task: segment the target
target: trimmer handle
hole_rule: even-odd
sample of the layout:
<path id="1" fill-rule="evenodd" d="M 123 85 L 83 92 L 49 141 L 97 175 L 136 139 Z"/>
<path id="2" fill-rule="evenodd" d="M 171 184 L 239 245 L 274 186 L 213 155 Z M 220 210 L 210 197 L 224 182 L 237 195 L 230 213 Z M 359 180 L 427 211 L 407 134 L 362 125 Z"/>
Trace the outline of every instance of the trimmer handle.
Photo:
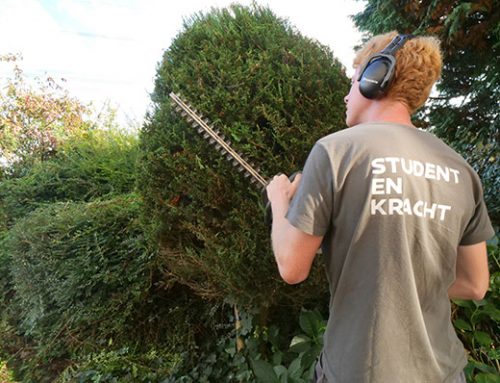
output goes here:
<path id="1" fill-rule="evenodd" d="M 271 203 L 268 199 L 267 194 L 267 184 L 263 189 L 262 195 L 263 201 L 265 208 L 265 222 L 268 227 L 271 228 L 272 224 L 272 214 Z M 297 175 L 302 173 L 299 171 L 297 171 L 292 174 L 289 177 L 290 182 L 293 182 Z M 279 173 L 276 175 L 280 175 L 284 173 Z"/>

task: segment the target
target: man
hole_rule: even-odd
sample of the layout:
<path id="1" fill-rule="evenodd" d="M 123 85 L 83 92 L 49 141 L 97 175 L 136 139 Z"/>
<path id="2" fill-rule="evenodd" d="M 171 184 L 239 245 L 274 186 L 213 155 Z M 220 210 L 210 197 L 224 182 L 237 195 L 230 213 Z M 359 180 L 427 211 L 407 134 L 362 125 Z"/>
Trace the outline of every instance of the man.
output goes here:
<path id="1" fill-rule="evenodd" d="M 315 382 L 344 383 L 444 383 L 466 382 L 462 370 L 467 362 L 465 351 L 452 326 L 450 298 L 481 299 L 488 289 L 489 276 L 485 241 L 494 235 L 484 202 L 480 180 L 470 166 L 455 152 L 436 137 L 413 126 L 410 117 L 427 99 L 433 85 L 440 75 L 442 63 L 438 39 L 431 37 L 402 36 L 392 32 L 372 38 L 357 54 L 353 64 L 356 69 L 349 94 L 345 97 L 347 129 L 322 138 L 314 146 L 307 160 L 302 174 L 291 183 L 285 175 L 275 176 L 267 190 L 273 213 L 272 237 L 273 249 L 281 277 L 288 283 L 295 284 L 307 278 L 318 247 L 322 247 L 331 293 L 329 318 L 324 337 L 324 347 L 316 368 Z M 394 71 L 385 88 L 372 90 L 371 85 L 379 86 L 386 71 Z M 372 58 L 385 47 L 383 55 Z"/>

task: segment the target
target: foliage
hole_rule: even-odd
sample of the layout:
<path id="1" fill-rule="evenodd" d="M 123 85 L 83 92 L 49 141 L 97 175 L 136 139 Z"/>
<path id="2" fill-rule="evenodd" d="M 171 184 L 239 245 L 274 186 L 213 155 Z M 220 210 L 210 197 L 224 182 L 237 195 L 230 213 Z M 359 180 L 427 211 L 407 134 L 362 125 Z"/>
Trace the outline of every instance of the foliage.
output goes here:
<path id="1" fill-rule="evenodd" d="M 497 192 L 500 180 L 500 123 L 498 103 L 500 95 L 500 8 L 489 0 L 470 1 L 442 0 L 431 0 L 418 2 L 409 0 L 368 0 L 365 9 L 353 17 L 355 23 L 360 30 L 375 34 L 396 30 L 402 33 L 427 34 L 435 34 L 441 39 L 444 58 L 444 66 L 441 80 L 438 85 L 439 96 L 432 99 L 423 115 L 427 115 L 427 121 L 420 121 L 421 125 L 431 127 L 433 132 L 457 149 L 478 171 L 485 184 L 485 196 L 491 218 L 496 225 L 500 225 L 500 200 Z"/>
<path id="2" fill-rule="evenodd" d="M 156 254 L 149 250 L 145 242 L 137 219 L 141 205 L 140 200 L 134 195 L 126 195 L 105 201 L 84 203 L 55 203 L 39 209 L 19 220 L 10 231 L 6 241 L 6 252 L 10 257 L 10 272 L 15 293 L 9 308 L 16 331 L 33 344 L 30 360 L 23 368 L 27 370 L 56 358 L 63 359 L 69 357 L 72 353 L 94 351 L 114 339 L 124 340 L 146 337 L 149 325 L 136 326 L 133 319 L 151 293 L 151 280 Z"/>
<path id="3" fill-rule="evenodd" d="M 84 111 L 52 82 L 42 82 L 37 89 L 25 87 L 20 73 L 2 95 L 4 102 L 0 108 L 0 149 L 11 158 L 24 157 L 17 167 L 12 165 L 0 180 L 0 358 L 7 359 L 23 382 L 309 382 L 321 345 L 325 322 L 318 310 L 300 310 L 301 306 L 323 309 L 328 301 L 327 285 L 320 261 L 315 263 L 311 279 L 299 287 L 288 287 L 279 282 L 270 250 L 268 229 L 261 220 L 260 191 L 235 172 L 172 111 L 168 101 L 169 91 L 179 92 L 208 116 L 233 143 L 234 147 L 260 166 L 264 175 L 298 170 L 315 139 L 343 127 L 343 101 L 349 83 L 341 67 L 328 49 L 304 37 L 266 8 L 234 6 L 191 17 L 167 51 L 159 65 L 153 97 L 154 109 L 141 133 L 139 149 L 135 137 L 116 132 L 95 130 L 96 124 L 83 119 Z M 489 294 L 480 302 L 455 301 L 454 325 L 470 353 L 468 380 L 479 383 L 498 381 L 500 257 L 497 243 L 490 246 L 492 278 Z M 447 133 L 436 123 L 436 131 L 469 156 L 485 178 L 486 190 L 499 185 L 494 129 L 488 134 Z M 411 30 L 412 17 L 442 20 L 433 13 L 444 8 L 451 15 L 444 24 L 452 37 L 463 27 L 459 22 L 486 14 L 482 28 L 488 31 L 496 11 L 471 4 L 448 9 L 448 2 L 434 3 L 423 17 L 421 3 L 404 2 L 405 7 L 417 7 L 406 16 L 402 31 Z M 398 23 L 394 8 L 385 14 L 384 0 L 370 17 L 382 17 L 381 24 Z M 463 104 L 471 108 L 482 91 L 476 79 L 470 79 L 477 86 Z M 431 111 L 429 122 L 438 121 L 437 107 Z M 233 316 L 234 305 L 239 307 L 241 318 Z M 465 29 L 464 42 L 473 35 Z M 46 108 L 53 102 L 55 116 Z M 142 195 L 133 194 L 134 182 Z M 134 168 L 139 154 L 140 168 Z M 241 340 L 245 348 L 236 351 Z M 491 192 L 488 201 L 495 207 Z M 234 326 L 238 318 L 243 327 Z"/>
<path id="4" fill-rule="evenodd" d="M 455 327 L 470 354 L 470 362 L 466 370 L 468 376 L 468 380 L 472 382 L 500 382 L 500 260 L 500 248 L 497 243 L 496 245 L 490 245 L 488 249 L 490 264 L 490 272 L 491 274 L 489 291 L 484 300 L 478 301 L 469 301 L 455 300 L 456 310 L 454 322 Z"/>
<path id="5" fill-rule="evenodd" d="M 0 231 L 0 312 L 4 311 L 10 302 L 10 299 L 12 295 L 12 288 L 11 279 L 8 277 L 10 272 L 10 263 L 11 257 L 7 250 L 6 243 L 7 231 Z"/>
<path id="6" fill-rule="evenodd" d="M 77 373 L 101 358 L 111 361 L 116 350 L 128 347 L 135 353 L 124 356 L 123 363 L 132 360 L 147 362 L 148 358 L 148 341 L 159 348 L 193 344 L 197 337 L 210 336 L 217 317 L 212 311 L 217 305 L 208 307 L 183 286 L 161 283 L 157 264 L 157 253 L 147 242 L 136 215 L 143 208 L 140 198 L 132 193 L 136 176 L 137 138 L 117 128 L 111 112 L 105 111 L 80 129 L 68 127 L 69 134 L 59 139 L 57 148 L 41 160 L 35 152 L 5 168 L 0 184 L 0 346 L 0 353 L 16 371 L 18 380 L 39 382 L 52 381 L 65 367 Z M 48 116 L 40 115 L 40 120 Z"/>
<path id="7" fill-rule="evenodd" d="M 269 306 L 280 300 L 300 307 L 306 296 L 326 296 L 327 290 L 324 274 L 315 272 L 310 282 L 299 289 L 286 286 L 279 281 L 271 252 L 268 229 L 264 223 L 260 188 L 251 184 L 211 147 L 179 116 L 173 114 L 168 95 L 172 91 L 179 93 L 212 120 L 225 136 L 232 141 L 234 148 L 259 166 L 262 174 L 268 176 L 281 172 L 289 173 L 301 168 L 312 145 L 318 138 L 344 127 L 344 97 L 348 89 L 348 80 L 341 66 L 329 49 L 301 35 L 288 22 L 277 17 L 268 8 L 235 6 L 213 10 L 206 14 L 198 14 L 186 21 L 183 29 L 165 52 L 157 72 L 155 90 L 152 95 L 154 109 L 141 133 L 141 154 L 138 188 L 145 201 L 144 221 L 152 224 L 152 241 L 158 241 L 165 264 L 165 278 L 185 284 L 205 298 L 218 299 L 228 296 L 247 306 Z"/>
<path id="8" fill-rule="evenodd" d="M 253 314 L 242 312 L 242 327 L 236 334 L 235 330 L 228 331 L 218 339 L 216 344 L 207 342 L 204 349 L 196 354 L 196 364 L 192 366 L 189 362 L 192 358 L 185 357 L 176 367 L 165 383 L 176 382 L 183 383 L 206 382 L 237 382 L 278 383 L 282 382 L 297 383 L 309 382 L 312 378 L 316 360 L 322 348 L 323 342 L 322 338 L 325 327 L 325 322 L 318 311 L 303 310 L 300 314 L 298 333 L 291 340 L 275 325 L 261 327 Z M 236 336 L 244 340 L 245 347 L 241 352 L 236 351 Z"/>
<path id="9" fill-rule="evenodd" d="M 322 348 L 326 321 L 319 312 L 301 309 L 298 326 L 295 322 L 292 326 L 294 332 L 300 329 L 286 344 L 287 336 L 278 320 L 268 327 L 261 327 L 253 316 L 244 312 L 242 316 L 242 329 L 238 334 L 233 330 L 219 336 L 217 343 L 207 342 L 200 352 L 185 356 L 176 367 L 167 382 L 180 382 L 184 383 L 203 382 L 307 382 L 311 380 L 316 359 Z M 455 328 L 470 354 L 469 363 L 466 369 L 467 381 L 473 383 L 499 383 L 500 369 L 498 365 L 500 344 L 498 336 L 499 328 L 500 267 L 499 262 L 500 248 L 496 244 L 489 247 L 492 265 L 491 286 L 484 300 L 475 302 L 456 300 L 453 316 Z M 240 353 L 236 353 L 236 338 L 237 334 L 245 340 L 245 349 Z M 195 359 L 194 365 L 188 362 Z"/>
<path id="10" fill-rule="evenodd" d="M 11 175 L 5 178 L 0 184 L 0 212 L 4 217 L 3 224 L 10 227 L 15 220 L 25 215 L 38 207 L 58 201 L 88 201 L 98 198 L 106 198 L 130 192 L 134 189 L 135 177 L 135 169 L 138 152 L 138 141 L 136 137 L 130 134 L 114 130 L 95 130 L 82 132 L 73 136 L 70 141 L 61 142 L 57 152 L 49 159 L 34 164 L 18 175 Z"/>
<path id="11" fill-rule="evenodd" d="M 92 383 L 96 382 L 103 383 L 108 382 L 112 383 L 117 382 L 145 383 L 158 382 L 163 378 L 169 375 L 172 367 L 177 361 L 177 357 L 168 353 L 163 352 L 159 352 L 153 349 L 144 354 L 137 355 L 128 347 L 124 347 L 113 351 L 103 351 L 85 356 L 84 360 L 77 369 L 69 368 L 59 377 L 57 381 L 63 383 L 67 382 Z"/>
<path id="12" fill-rule="evenodd" d="M 268 338 L 272 345 L 273 354 L 270 363 L 262 359 L 251 358 L 252 369 L 255 375 L 257 382 L 282 383 L 280 382 L 301 383 L 309 382 L 313 379 L 316 361 L 323 347 L 323 336 L 326 326 L 326 322 L 322 319 L 321 314 L 317 311 L 302 310 L 299 319 L 300 329 L 304 332 L 293 337 L 287 352 L 279 351 L 276 339 L 279 330 L 275 327 L 270 328 L 268 334 Z M 291 355 L 292 359 L 287 364 L 286 361 Z"/>
<path id="13" fill-rule="evenodd" d="M 0 361 L 0 381 L 3 383 L 13 383 L 15 382 L 13 379 L 12 373 L 9 371 L 7 366 L 5 362 L 4 361 Z"/>
<path id="14" fill-rule="evenodd" d="M 0 56 L 0 63 L 9 63 L 13 65 L 13 78 L 8 78 L 5 85 L 0 91 L 0 157 L 10 165 L 17 162 L 24 162 L 35 163 L 47 159 L 56 151 L 60 141 L 68 138 L 77 132 L 90 129 L 87 117 L 90 112 L 89 107 L 69 96 L 68 92 L 51 76 L 44 79 L 37 78 L 37 86 L 32 86 L 25 80 L 22 70 L 18 64 L 21 59 L 19 55 L 6 54 Z M 3 171 L 9 171 L 4 167 Z"/>

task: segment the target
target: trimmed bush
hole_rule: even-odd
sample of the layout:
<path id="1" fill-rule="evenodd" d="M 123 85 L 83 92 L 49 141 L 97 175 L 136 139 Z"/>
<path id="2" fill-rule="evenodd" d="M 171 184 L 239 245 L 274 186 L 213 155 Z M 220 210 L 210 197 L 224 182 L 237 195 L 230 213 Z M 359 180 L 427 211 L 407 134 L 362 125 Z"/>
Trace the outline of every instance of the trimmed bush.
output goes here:
<path id="1" fill-rule="evenodd" d="M 317 139 L 344 127 L 344 97 L 348 90 L 349 82 L 342 67 L 328 48 L 301 35 L 285 20 L 279 18 L 267 8 L 234 5 L 224 9 L 215 9 L 206 14 L 198 14 L 186 21 L 183 29 L 165 52 L 157 72 L 155 89 L 152 95 L 153 109 L 141 133 L 141 155 L 139 163 L 138 188 L 145 201 L 144 222 L 150 225 L 151 238 L 158 242 L 165 265 L 165 279 L 187 285 L 201 296 L 213 299 L 228 297 L 243 305 L 267 307 L 277 303 L 300 307 L 304 301 L 328 294 L 324 272 L 314 272 L 313 277 L 299 288 L 288 287 L 281 282 L 274 262 L 269 239 L 269 228 L 265 226 L 260 187 L 251 184 L 178 116 L 173 113 L 168 96 L 171 91 L 178 93 L 211 120 L 232 143 L 233 147 L 258 166 L 264 176 L 270 177 L 279 172 L 290 173 L 302 168 L 309 151 Z"/>
<path id="2" fill-rule="evenodd" d="M 98 198 L 114 196 L 130 192 L 134 189 L 138 138 L 132 135 L 116 131 L 93 130 L 82 132 L 71 140 L 62 143 L 57 152 L 51 159 L 37 163 L 25 171 L 23 176 L 7 178 L 0 183 L 0 216 L 5 227 L 12 225 L 16 219 L 45 204 L 60 201 L 88 201 Z"/>
<path id="3" fill-rule="evenodd" d="M 97 350 L 111 342 L 143 339 L 150 329 L 151 322 L 136 326 L 137 311 L 150 297 L 152 286 L 152 272 L 155 262 L 155 253 L 149 250 L 145 242 L 137 218 L 142 205 L 136 195 L 127 195 L 106 201 L 85 203 L 55 203 L 39 209 L 19 220 L 10 231 L 5 244 L 7 253 L 11 255 L 11 276 L 15 293 L 11 307 L 18 332 L 35 344 L 30 362 L 34 365 L 56 359 L 68 358 L 74 354 Z"/>

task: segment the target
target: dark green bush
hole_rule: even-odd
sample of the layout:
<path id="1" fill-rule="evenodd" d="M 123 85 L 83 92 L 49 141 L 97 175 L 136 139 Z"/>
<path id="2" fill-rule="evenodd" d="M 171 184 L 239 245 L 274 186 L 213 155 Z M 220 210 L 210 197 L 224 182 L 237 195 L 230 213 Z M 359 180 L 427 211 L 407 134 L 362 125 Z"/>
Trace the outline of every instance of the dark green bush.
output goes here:
<path id="1" fill-rule="evenodd" d="M 7 253 L 11 255 L 10 270 L 15 293 L 10 310 L 15 317 L 10 320 L 16 324 L 17 332 L 35 343 L 31 363 L 68 358 L 74 353 L 94 351 L 112 342 L 140 339 L 148 333 L 150 322 L 137 327 L 137 312 L 150 297 L 156 256 L 146 244 L 137 218 L 142 205 L 136 195 L 127 195 L 105 201 L 84 203 L 69 202 L 52 204 L 36 210 L 25 218 L 20 219 L 10 231 L 5 244 Z"/>
<path id="2" fill-rule="evenodd" d="M 218 338 L 210 342 L 205 342 L 197 351 L 195 358 L 190 355 L 185 355 L 175 366 L 170 376 L 163 382 L 168 383 L 222 382 L 273 383 L 287 382 L 300 383 L 311 382 L 314 370 L 315 362 L 323 346 L 323 335 L 326 323 L 321 314 L 316 310 L 307 310 L 303 309 L 293 318 L 289 318 L 294 330 L 290 333 L 273 324 L 269 326 L 261 326 L 258 319 L 251 314 L 243 311 L 241 317 L 242 326 L 237 333 L 230 327 L 221 332 Z M 246 346 L 240 351 L 236 352 L 236 335 Z"/>
<path id="3" fill-rule="evenodd" d="M 159 382 L 169 375 L 173 367 L 178 360 L 178 356 L 170 354 L 166 352 L 159 352 L 153 349 L 146 353 L 137 355 L 127 347 L 114 351 L 104 351 L 86 356 L 77 369 L 73 368 L 69 368 L 58 378 L 61 383 L 66 382 L 91 383 L 98 382 L 103 383 L 107 382 L 112 383 L 118 382 L 123 383 L 144 383 Z"/>
<path id="4" fill-rule="evenodd" d="M 12 294 L 12 288 L 10 278 L 8 278 L 10 271 L 11 257 L 6 248 L 7 231 L 0 231 L 0 277 L 0 297 L 0 312 L 5 311 L 10 301 L 10 298 Z"/>
<path id="5" fill-rule="evenodd" d="M 279 172 L 290 173 L 302 168 L 309 151 L 318 138 L 344 127 L 344 98 L 349 82 L 342 67 L 328 48 L 301 35 L 285 20 L 279 18 L 268 9 L 257 6 L 247 7 L 235 5 L 191 17 L 165 53 L 157 71 L 155 91 L 152 95 L 153 109 L 141 133 L 141 157 L 139 163 L 138 187 L 145 201 L 144 221 L 151 224 L 152 240 L 159 242 L 165 265 L 166 280 L 174 280 L 191 287 L 202 297 L 222 299 L 226 295 L 245 305 L 266 306 L 278 303 L 300 307 L 305 300 L 323 297 L 328 293 L 323 271 L 313 273 L 311 280 L 299 288 L 286 287 L 280 280 L 271 251 L 268 228 L 264 224 L 260 188 L 252 185 L 178 116 L 173 114 L 168 98 L 170 91 L 179 93 L 214 123 L 233 144 L 234 148 L 258 166 L 264 176 L 270 177 Z"/>
<path id="6" fill-rule="evenodd" d="M 469 364 L 466 369 L 467 377 L 470 382 L 486 383 L 493 382 L 500 383 L 500 260 L 500 246 L 496 237 L 488 247 L 490 276 L 490 288 L 484 299 L 480 301 L 465 301 L 459 300 L 455 301 L 454 325 L 469 354 Z"/>
<path id="7" fill-rule="evenodd" d="M 71 140 L 62 143 L 57 152 L 50 160 L 43 161 L 16 173 L 0 182 L 0 216 L 4 225 L 9 226 L 18 218 L 44 204 L 60 201 L 89 201 L 96 198 L 124 194 L 132 191 L 135 183 L 135 170 L 137 155 L 137 137 L 118 131 L 92 130 L 83 132 Z"/>

